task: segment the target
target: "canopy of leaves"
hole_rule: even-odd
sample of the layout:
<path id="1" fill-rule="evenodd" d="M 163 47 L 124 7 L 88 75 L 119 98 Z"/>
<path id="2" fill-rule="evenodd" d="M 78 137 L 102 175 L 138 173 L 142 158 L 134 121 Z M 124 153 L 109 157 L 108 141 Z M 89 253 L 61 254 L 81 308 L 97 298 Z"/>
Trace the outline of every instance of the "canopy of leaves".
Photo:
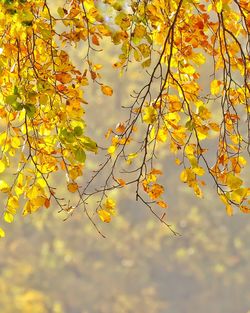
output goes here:
<path id="1" fill-rule="evenodd" d="M 78 208 L 82 208 L 95 227 L 100 232 L 88 204 L 92 198 L 98 201 L 94 209 L 103 222 L 110 222 L 115 212 L 115 202 L 110 195 L 111 191 L 133 185 L 136 199 L 144 203 L 159 220 L 175 231 L 165 220 L 165 210 L 168 205 L 164 198 L 164 186 L 158 182 L 163 173 L 156 165 L 156 159 L 165 147 L 174 155 L 176 166 L 181 167 L 180 180 L 191 188 L 198 197 L 202 198 L 206 172 L 211 176 L 229 215 L 237 208 L 244 213 L 249 213 L 249 190 L 244 181 L 242 170 L 246 166 L 250 151 L 249 106 L 249 49 L 250 5 L 247 1 L 221 0 L 201 2 L 197 0 L 106 1 L 102 2 L 91 0 L 84 1 L 74 0 L 60 4 L 56 12 L 52 11 L 50 3 L 44 0 L 0 0 L 0 132 L 0 172 L 3 177 L 0 181 L 1 198 L 4 202 L 3 219 L 8 223 L 12 222 L 18 209 L 22 206 L 24 215 L 31 214 L 43 207 L 48 208 L 54 203 L 69 216 Z M 131 63 L 138 63 L 144 70 L 147 81 L 141 89 L 136 90 L 127 104 L 126 117 L 106 132 L 107 147 L 103 148 L 103 137 L 96 142 L 86 134 L 87 125 L 95 122 L 84 119 L 85 107 L 89 101 L 85 96 L 89 83 L 93 82 L 107 100 L 113 93 L 113 89 L 101 77 L 102 64 L 95 63 L 95 56 L 102 53 L 103 42 L 108 39 L 112 47 L 118 46 L 118 53 L 112 70 L 129 71 Z M 104 150 L 105 154 L 99 168 L 95 168 L 91 177 L 81 186 L 79 178 L 85 175 L 84 166 L 93 155 Z M 61 196 L 53 180 L 60 171 L 65 174 L 65 191 L 77 195 L 75 203 L 69 202 L 63 191 Z M 68 46 L 81 47 L 82 42 L 86 48 L 80 69 L 74 65 L 68 52 Z M 200 67 L 211 59 L 213 63 L 212 71 L 205 76 L 206 88 L 201 87 Z M 214 135 L 216 139 L 216 149 L 213 160 L 208 157 L 209 143 Z M 221 111 L 211 109 L 212 105 L 219 107 Z M 4 237 L 4 230 L 0 227 L 0 236 Z"/>

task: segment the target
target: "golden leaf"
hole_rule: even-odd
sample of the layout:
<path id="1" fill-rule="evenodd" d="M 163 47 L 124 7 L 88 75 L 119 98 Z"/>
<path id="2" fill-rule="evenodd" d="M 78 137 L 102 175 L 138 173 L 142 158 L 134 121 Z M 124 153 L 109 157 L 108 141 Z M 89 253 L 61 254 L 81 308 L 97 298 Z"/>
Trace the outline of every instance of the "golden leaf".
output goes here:
<path id="1" fill-rule="evenodd" d="M 219 93 L 220 91 L 220 89 L 221 81 L 217 80 L 213 80 L 211 83 L 210 88 L 212 95 L 215 95 Z"/>
<path id="2" fill-rule="evenodd" d="M 110 146 L 109 146 L 108 150 L 107 150 L 110 155 L 113 155 L 114 154 L 116 150 L 116 146 L 112 145 Z"/>
<path id="3" fill-rule="evenodd" d="M 230 189 L 234 190 L 240 188 L 243 182 L 241 179 L 235 176 L 232 173 L 228 174 L 228 175 L 226 179 L 226 183 Z"/>
<path id="4" fill-rule="evenodd" d="M 0 226 L 0 238 L 6 237 L 5 236 L 5 232 Z"/>
<path id="5" fill-rule="evenodd" d="M 73 193 L 77 191 L 78 189 L 78 184 L 76 183 L 70 183 L 68 184 L 67 185 L 67 189 L 71 192 Z"/>
<path id="6" fill-rule="evenodd" d="M 113 92 L 113 89 L 111 87 L 104 85 L 102 85 L 101 88 L 101 90 L 103 94 L 108 96 L 112 96 Z"/>
<path id="7" fill-rule="evenodd" d="M 217 13 L 221 13 L 222 11 L 222 9 L 223 5 L 222 0 L 217 0 L 216 5 L 216 9 Z"/>
<path id="8" fill-rule="evenodd" d="M 188 173 L 186 169 L 185 169 L 181 172 L 180 176 L 180 180 L 185 183 L 187 182 L 188 178 Z"/>
<path id="9" fill-rule="evenodd" d="M 164 191 L 164 187 L 161 185 L 157 184 L 153 184 L 153 185 L 150 189 L 148 193 L 149 197 L 154 200 L 160 197 Z"/>
<path id="10" fill-rule="evenodd" d="M 2 180 L 0 180 L 0 191 L 5 192 L 3 193 L 7 193 L 10 189 L 9 185 L 4 181 Z"/>
<path id="11" fill-rule="evenodd" d="M 157 204 L 162 208 L 167 208 L 168 207 L 167 203 L 161 200 L 162 201 L 157 201 Z"/>
<path id="12" fill-rule="evenodd" d="M 147 123 L 148 124 L 153 124 L 156 120 L 157 116 L 157 112 L 156 109 L 151 106 L 144 108 L 143 113 L 144 113 L 143 116 L 143 121 Z"/>
<path id="13" fill-rule="evenodd" d="M 0 173 L 3 173 L 5 171 L 6 167 L 6 163 L 4 161 L 0 160 Z"/>
<path id="14" fill-rule="evenodd" d="M 106 223 L 109 223 L 111 220 L 111 214 L 107 211 L 103 209 L 100 209 L 96 212 L 98 212 L 98 215 L 101 220 Z"/>
<path id="15" fill-rule="evenodd" d="M 233 214 L 233 210 L 232 206 L 228 204 L 226 207 L 226 211 L 229 216 L 232 216 Z"/>
<path id="16" fill-rule="evenodd" d="M 105 210 L 109 212 L 110 214 L 115 215 L 115 209 L 116 203 L 113 199 L 109 198 L 107 198 L 104 204 L 105 208 Z"/>
<path id="17" fill-rule="evenodd" d="M 196 167 L 192 169 L 194 173 L 198 175 L 198 176 L 202 176 L 206 173 L 205 172 L 204 168 L 200 167 Z"/>

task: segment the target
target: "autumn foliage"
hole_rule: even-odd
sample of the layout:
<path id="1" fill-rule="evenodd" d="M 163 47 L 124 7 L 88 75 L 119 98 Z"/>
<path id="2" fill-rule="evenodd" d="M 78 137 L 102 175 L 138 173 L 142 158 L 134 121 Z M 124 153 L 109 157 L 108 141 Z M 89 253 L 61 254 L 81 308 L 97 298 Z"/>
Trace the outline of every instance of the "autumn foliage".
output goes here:
<path id="1" fill-rule="evenodd" d="M 116 202 L 109 194 L 112 190 L 133 185 L 136 199 L 142 201 L 160 221 L 171 228 L 164 218 L 167 202 L 164 198 L 164 186 L 158 181 L 164 173 L 155 165 L 160 149 L 167 149 L 174 155 L 176 166 L 180 168 L 180 180 L 191 188 L 198 197 L 202 198 L 206 173 L 211 176 L 228 214 L 232 216 L 234 208 L 249 214 L 249 189 L 244 183 L 244 177 L 241 173 L 249 158 L 250 144 L 249 74 L 250 70 L 249 51 L 250 3 L 246 0 L 209 0 L 202 2 L 198 0 L 105 1 L 79 0 L 66 1 L 55 12 L 51 11 L 49 0 L 0 0 L 0 138 L 1 208 L 5 222 L 12 222 L 20 206 L 24 215 L 56 205 L 70 216 L 77 208 L 81 208 L 99 232 L 93 209 L 103 222 L 109 222 L 115 213 Z M 105 77 L 101 76 L 102 64 L 95 64 L 94 55 L 102 53 L 102 43 L 108 40 L 110 45 L 118 46 L 120 51 L 111 71 L 130 71 L 130 63 L 140 63 L 148 82 L 129 99 L 125 118 L 112 127 L 97 142 L 85 134 L 89 124 L 96 121 L 84 120 L 84 108 L 89 101 L 84 93 L 92 81 L 105 97 L 113 96 L 113 89 L 105 83 Z M 88 182 L 83 184 L 80 179 L 84 174 L 85 163 L 93 154 L 102 153 L 105 149 L 102 163 L 96 168 Z M 78 47 L 83 42 L 85 47 L 82 68 L 75 68 L 67 51 L 69 46 Z M 53 179 L 57 172 L 63 174 L 69 197 L 60 197 Z M 211 72 L 205 74 L 206 87 L 200 85 L 202 64 L 212 62 Z M 72 194 L 77 195 L 76 203 L 72 204 L 69 200 Z M 211 148 L 213 142 L 213 159 L 207 156 Z M 4 236 L 4 231 L 0 228 L 0 236 Z M 90 202 L 95 199 L 96 205 Z"/>

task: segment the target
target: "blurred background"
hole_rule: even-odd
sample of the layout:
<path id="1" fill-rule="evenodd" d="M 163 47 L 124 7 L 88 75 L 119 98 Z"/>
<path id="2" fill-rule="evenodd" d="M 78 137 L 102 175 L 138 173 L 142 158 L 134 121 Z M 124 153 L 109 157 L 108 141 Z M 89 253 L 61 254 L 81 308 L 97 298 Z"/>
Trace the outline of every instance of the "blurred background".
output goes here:
<path id="1" fill-rule="evenodd" d="M 119 213 L 108 225 L 100 223 L 101 230 L 106 235 L 106 239 L 102 238 L 87 219 L 83 212 L 79 210 L 64 223 L 64 214 L 59 214 L 57 207 L 41 210 L 33 215 L 17 217 L 15 223 L 6 225 L 7 237 L 0 242 L 0 313 L 199 313 L 250 313 L 250 225 L 248 215 L 236 214 L 232 217 L 228 217 L 222 204 L 216 196 L 215 187 L 208 178 L 204 200 L 195 197 L 189 189 L 179 181 L 179 174 L 181 170 L 173 166 L 173 157 L 169 155 L 167 147 L 163 144 L 160 150 L 159 167 L 166 173 L 161 182 L 166 187 L 166 197 L 169 207 L 166 212 L 169 221 L 182 236 L 174 236 L 167 228 L 156 221 L 148 209 L 135 201 L 132 188 L 125 188 L 121 193 L 115 193 Z M 147 76 L 134 64 L 129 65 L 129 71 L 122 76 L 111 67 L 116 60 L 113 46 L 108 41 L 104 50 L 95 57 L 96 63 L 104 64 L 104 68 L 100 71 L 103 83 L 111 85 L 115 91 L 113 97 L 106 97 L 101 94 L 99 86 L 92 84 L 86 87 L 84 96 L 88 103 L 85 108 L 89 135 L 95 138 L 98 144 L 108 145 L 104 135 L 108 128 L 115 126 L 118 121 L 125 120 L 128 112 L 120 107 L 128 104 L 131 91 L 141 89 Z M 75 64 L 82 69 L 84 47 L 80 47 L 71 54 Z M 202 67 L 202 86 L 207 87 L 206 74 L 209 67 L 208 63 Z M 91 158 L 87 163 L 87 170 L 95 168 L 97 160 Z M 60 190 L 60 179 L 56 184 Z"/>

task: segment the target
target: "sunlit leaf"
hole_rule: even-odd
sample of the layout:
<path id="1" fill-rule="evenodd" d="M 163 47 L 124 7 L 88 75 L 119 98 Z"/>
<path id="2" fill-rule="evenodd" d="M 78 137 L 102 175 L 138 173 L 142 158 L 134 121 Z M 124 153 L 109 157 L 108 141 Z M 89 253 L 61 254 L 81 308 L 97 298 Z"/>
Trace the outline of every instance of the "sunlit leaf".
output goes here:
<path id="1" fill-rule="evenodd" d="M 0 226 L 0 238 L 6 237 L 5 236 L 5 232 Z"/>
<path id="2" fill-rule="evenodd" d="M 14 216 L 9 212 L 4 212 L 4 220 L 8 223 L 12 223 L 14 220 Z"/>
<path id="3" fill-rule="evenodd" d="M 5 193 L 9 192 L 10 188 L 8 184 L 3 180 L 0 180 L 0 191 L 4 192 Z"/>
<path id="4" fill-rule="evenodd" d="M 211 83 L 210 88 L 212 95 L 217 95 L 220 91 L 220 89 L 221 81 L 217 80 L 213 80 Z"/>
<path id="5" fill-rule="evenodd" d="M 108 223 L 111 221 L 111 216 L 110 212 L 107 211 L 103 209 L 99 209 L 98 212 L 99 217 L 103 222 Z"/>

